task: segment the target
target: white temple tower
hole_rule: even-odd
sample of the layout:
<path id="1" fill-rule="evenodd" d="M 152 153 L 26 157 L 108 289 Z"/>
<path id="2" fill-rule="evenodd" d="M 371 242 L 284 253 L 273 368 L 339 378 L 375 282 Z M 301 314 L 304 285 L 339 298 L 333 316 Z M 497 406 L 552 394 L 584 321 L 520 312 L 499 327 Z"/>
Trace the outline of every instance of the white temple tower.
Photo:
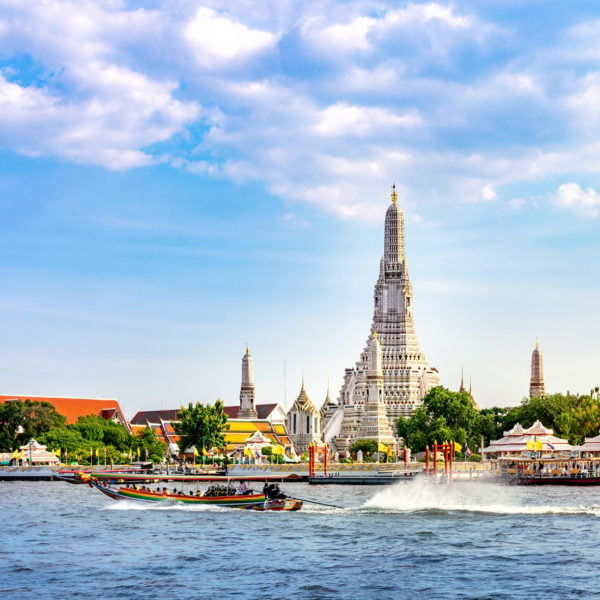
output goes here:
<path id="1" fill-rule="evenodd" d="M 243 419 L 256 419 L 258 415 L 255 406 L 255 396 L 254 377 L 253 360 L 247 347 L 246 352 L 242 360 L 242 377 L 240 393 L 240 406 L 238 414 L 238 418 Z"/>
<path id="2" fill-rule="evenodd" d="M 531 364 L 531 372 L 529 394 L 530 398 L 544 396 L 545 392 L 545 388 L 543 370 L 543 355 L 539 348 L 539 342 L 536 341 L 536 346 L 532 353 Z"/>
<path id="3" fill-rule="evenodd" d="M 397 204 L 397 193 L 393 185 L 390 205 L 386 212 L 384 234 L 384 251 L 374 292 L 374 314 L 367 345 L 354 369 L 346 369 L 344 380 L 338 402 L 339 407 L 344 413 L 338 433 L 333 440 L 339 450 L 346 450 L 361 428 L 361 437 L 366 425 L 362 425 L 367 401 L 370 405 L 374 381 L 369 378 L 370 341 L 376 331 L 377 341 L 380 345 L 382 381 L 381 400 L 388 418 L 388 426 L 395 430 L 395 422 L 398 416 L 410 416 L 416 408 L 422 404 L 422 399 L 431 388 L 440 384 L 437 370 L 429 365 L 417 339 L 413 317 L 413 298 L 404 246 L 404 220 L 402 211 Z"/>

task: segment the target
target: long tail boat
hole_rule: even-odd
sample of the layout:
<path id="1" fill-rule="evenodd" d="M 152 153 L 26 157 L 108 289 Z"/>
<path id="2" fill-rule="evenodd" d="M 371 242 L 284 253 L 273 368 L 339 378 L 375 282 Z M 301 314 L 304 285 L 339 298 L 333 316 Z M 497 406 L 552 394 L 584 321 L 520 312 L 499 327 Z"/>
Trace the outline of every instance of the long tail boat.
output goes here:
<path id="1" fill-rule="evenodd" d="M 197 506 L 213 506 L 252 509 L 262 511 L 298 511 L 304 503 L 297 499 L 288 497 L 270 498 L 263 493 L 254 493 L 250 490 L 246 493 L 231 493 L 232 490 L 218 486 L 213 491 L 209 490 L 203 495 L 195 495 L 146 489 L 137 489 L 133 487 L 122 486 L 117 489 L 93 479 L 88 480 L 89 485 L 114 500 L 134 500 L 149 503 L 163 503 L 176 504 L 180 503 Z"/>
<path id="2" fill-rule="evenodd" d="M 100 483 L 93 479 L 89 479 L 89 485 L 111 498 L 117 500 L 134 500 L 149 503 L 168 503 L 173 504 L 180 503 L 197 506 L 211 506 L 245 508 L 251 508 L 264 505 L 266 500 L 265 493 L 250 493 L 242 495 L 205 495 L 199 496 L 138 489 L 122 486 L 116 489 Z"/>

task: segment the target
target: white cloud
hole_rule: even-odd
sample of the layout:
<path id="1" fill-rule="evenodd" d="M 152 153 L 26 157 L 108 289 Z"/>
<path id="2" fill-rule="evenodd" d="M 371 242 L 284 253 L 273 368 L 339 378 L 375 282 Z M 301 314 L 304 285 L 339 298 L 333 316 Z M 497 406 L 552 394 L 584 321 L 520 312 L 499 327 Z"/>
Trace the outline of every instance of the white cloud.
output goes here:
<path id="1" fill-rule="evenodd" d="M 572 124 L 585 136 L 597 138 L 597 130 L 600 123 L 600 73 L 588 73 L 579 80 L 573 81 L 574 89 L 574 93 L 565 99 L 564 105 L 571 111 L 572 117 Z"/>
<path id="2" fill-rule="evenodd" d="M 481 199 L 485 201 L 489 201 L 494 200 L 498 197 L 493 185 L 487 184 L 481 188 Z"/>
<path id="3" fill-rule="evenodd" d="M 338 54 L 344 54 L 355 51 L 365 51 L 370 49 L 370 44 L 367 38 L 369 33 L 377 22 L 377 19 L 366 17 L 358 17 L 345 24 L 339 23 L 323 26 L 315 19 L 310 19 L 303 25 L 303 32 L 305 39 L 317 48 L 323 51 Z"/>
<path id="4" fill-rule="evenodd" d="M 459 14 L 451 7 L 440 3 L 410 4 L 400 9 L 384 5 L 378 6 L 377 15 L 364 16 L 365 6 L 359 3 L 348 3 L 345 13 L 336 12 L 316 15 L 305 19 L 301 31 L 306 43 L 325 60 L 349 58 L 356 54 L 368 55 L 379 51 L 378 47 L 382 40 L 392 38 L 403 47 L 427 47 L 427 54 L 443 54 L 454 44 L 463 42 L 462 35 L 477 39 L 486 36 L 490 27 L 486 27 L 471 15 Z"/>
<path id="5" fill-rule="evenodd" d="M 586 218 L 597 218 L 600 214 L 600 194 L 591 188 L 584 190 L 576 183 L 567 183 L 559 186 L 556 192 L 554 200 L 555 205 L 559 207 L 571 210 L 581 217 Z"/>
<path id="6" fill-rule="evenodd" d="M 217 68 L 229 62 L 247 59 L 256 54 L 272 48 L 277 44 L 278 36 L 270 32 L 247 27 L 243 24 L 236 20 L 220 14 L 210 8 L 200 7 L 197 11 L 193 20 L 184 28 L 184 35 L 194 52 L 195 59 L 202 67 Z"/>
<path id="7" fill-rule="evenodd" d="M 177 81 L 154 78 L 127 65 L 128 59 L 119 44 L 132 44 L 138 37 L 148 39 L 157 35 L 159 26 L 154 14 L 143 10 L 127 11 L 119 1 L 100 4 L 53 1 L 45 3 L 12 4 L 4 17 L 10 27 L 4 30 L 5 52 L 30 54 L 39 74 L 37 81 L 22 83 L 23 74 L 13 67 L 0 78 L 0 144 L 28 155 L 53 155 L 77 162 L 91 163 L 113 169 L 126 169 L 156 162 L 159 158 L 144 150 L 146 146 L 167 140 L 201 117 L 200 106 L 194 101 L 183 101 L 176 98 L 179 86 Z"/>
<path id="8" fill-rule="evenodd" d="M 154 82 L 143 76 L 114 66 L 89 63 L 90 84 L 85 97 L 77 100 L 67 98 L 57 93 L 53 94 L 47 89 L 13 84 L 0 75 L 0 143 L 14 148 L 21 153 L 32 155 L 46 154 L 64 157 L 70 160 L 100 165 L 113 169 L 125 169 L 155 162 L 155 158 L 141 150 L 146 145 L 166 140 L 199 116 L 199 107 L 194 103 L 185 103 L 173 99 L 172 94 L 176 84 Z"/>
<path id="9" fill-rule="evenodd" d="M 0 76 L 0 144 L 31 156 L 49 155 L 120 169 L 161 162 L 205 176 L 256 181 L 287 199 L 311 203 L 338 215 L 380 214 L 370 199 L 377 189 L 384 204 L 391 181 L 403 182 L 408 201 L 464 204 L 502 199 L 502 186 L 520 180 L 539 181 L 551 174 L 596 173 L 600 146 L 595 139 L 580 143 L 596 132 L 600 114 L 600 76 L 593 71 L 560 79 L 571 59 L 563 49 L 560 74 L 553 71 L 549 48 L 517 48 L 518 60 L 495 58 L 499 33 L 525 44 L 503 27 L 485 22 L 466 5 L 437 2 L 372 5 L 364 2 L 278 3 L 276 7 L 250 1 L 238 5 L 212 0 L 207 7 L 184 1 L 177 12 L 159 1 L 154 9 L 129 10 L 124 2 L 54 0 L 43 3 L 4 2 L 0 35 L 5 56 L 28 55 L 33 63 L 31 78 L 16 59 Z M 465 57 L 479 69 L 463 68 Z M 559 132 L 572 132 L 572 139 L 561 138 Z"/>
<path id="10" fill-rule="evenodd" d="M 398 127 L 409 127 L 418 125 L 420 121 L 419 114 L 398 115 L 389 110 L 376 107 L 367 107 L 337 103 L 322 110 L 312 130 L 318 135 L 326 136 L 340 136 L 363 137 L 384 133 L 392 133 Z"/>

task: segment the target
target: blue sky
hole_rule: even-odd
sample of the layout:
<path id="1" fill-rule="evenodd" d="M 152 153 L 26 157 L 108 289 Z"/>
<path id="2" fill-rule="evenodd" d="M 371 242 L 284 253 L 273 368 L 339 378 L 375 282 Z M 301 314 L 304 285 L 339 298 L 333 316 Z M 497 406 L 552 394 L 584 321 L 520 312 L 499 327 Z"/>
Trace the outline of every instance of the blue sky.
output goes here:
<path id="1" fill-rule="evenodd" d="M 248 343 L 253 355 L 258 402 L 293 402 L 304 376 L 308 396 L 320 405 L 328 385 L 336 399 L 345 367 L 353 366 L 365 344 L 372 316 L 373 291 L 383 246 L 383 219 L 394 181 L 406 219 L 407 256 L 415 297 L 415 321 L 422 348 L 448 388 L 457 389 L 462 368 L 481 407 L 516 405 L 528 391 L 530 356 L 538 337 L 544 356 L 547 391 L 585 393 L 599 382 L 600 59 L 600 9 L 593 2 L 286 2 L 256 2 L 0 0 L 0 329 L 0 378 L 3 394 L 117 397 L 130 417 L 138 410 L 176 407 L 192 401 L 238 403 L 242 356 Z"/>

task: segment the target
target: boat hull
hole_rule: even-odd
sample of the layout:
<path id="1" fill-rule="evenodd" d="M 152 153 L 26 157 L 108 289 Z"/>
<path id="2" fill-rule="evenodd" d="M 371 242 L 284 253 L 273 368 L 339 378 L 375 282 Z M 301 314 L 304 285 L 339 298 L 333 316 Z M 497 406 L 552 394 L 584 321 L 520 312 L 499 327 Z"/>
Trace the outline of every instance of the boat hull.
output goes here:
<path id="1" fill-rule="evenodd" d="M 93 480 L 90 480 L 90 485 L 107 496 L 116 500 L 133 500 L 147 503 L 182 504 L 197 506 L 212 506 L 242 508 L 251 508 L 265 504 L 266 499 L 264 494 L 257 494 L 226 496 L 195 496 L 179 494 L 165 494 L 158 492 L 139 490 L 123 487 L 116 489 L 111 488 Z"/>
<path id="2" fill-rule="evenodd" d="M 296 511 L 301 509 L 303 505 L 303 501 L 293 498 L 287 498 L 283 499 L 277 499 L 265 500 L 264 504 L 250 507 L 252 510 L 263 511 Z"/>
<path id="3" fill-rule="evenodd" d="M 563 477 L 557 476 L 559 477 L 515 477 L 509 480 L 510 485 L 528 485 L 532 486 L 545 485 L 582 486 L 596 486 L 600 485 L 600 477 L 569 477 L 567 476 Z"/>
<path id="4" fill-rule="evenodd" d="M 309 484 L 355 485 L 388 485 L 397 483 L 401 481 L 409 481 L 413 479 L 418 475 L 418 471 L 408 471 L 404 472 L 398 473 L 364 474 L 346 474 L 334 473 L 327 475 L 317 475 L 308 477 Z"/>

